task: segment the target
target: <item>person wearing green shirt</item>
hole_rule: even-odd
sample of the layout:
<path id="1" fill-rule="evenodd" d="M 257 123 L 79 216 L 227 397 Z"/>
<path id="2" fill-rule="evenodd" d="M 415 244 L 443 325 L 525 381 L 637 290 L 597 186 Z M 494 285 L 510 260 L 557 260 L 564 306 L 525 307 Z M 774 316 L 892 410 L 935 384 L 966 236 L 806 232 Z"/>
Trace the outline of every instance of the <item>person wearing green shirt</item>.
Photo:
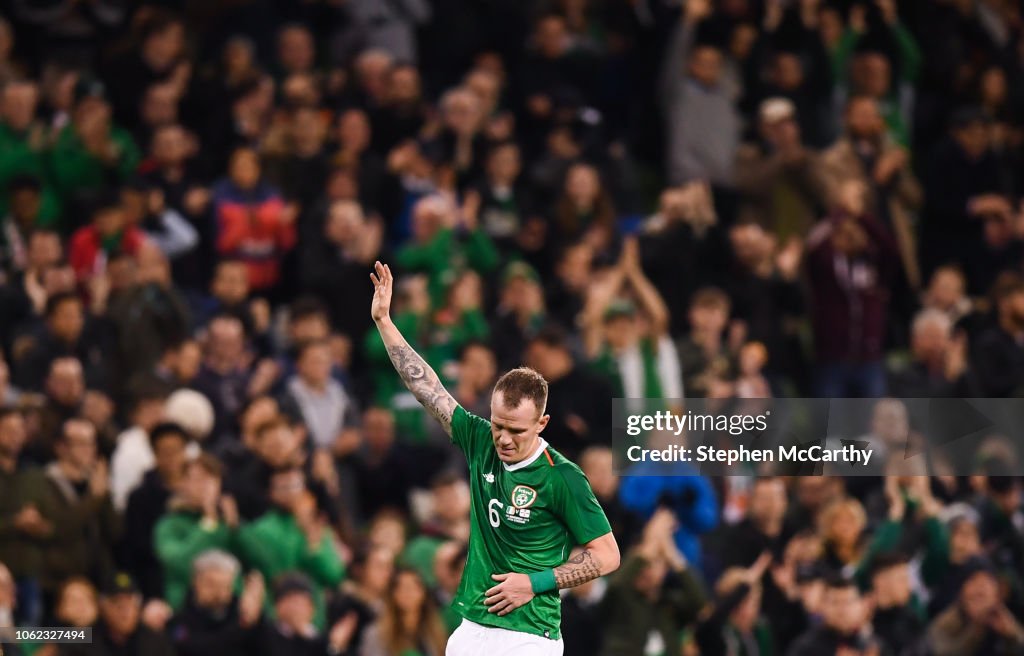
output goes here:
<path id="1" fill-rule="evenodd" d="M 298 466 L 276 470 L 270 481 L 270 498 L 274 507 L 256 520 L 239 528 L 237 539 L 238 554 L 247 566 L 260 572 L 266 581 L 273 581 L 278 575 L 288 572 L 298 572 L 310 578 L 316 587 L 313 597 L 316 608 L 316 626 L 322 630 L 325 622 L 323 590 L 336 587 L 344 578 L 345 568 L 335 544 L 331 530 L 317 508 L 315 497 L 306 488 L 303 470 Z"/>
<path id="2" fill-rule="evenodd" d="M 110 106 L 106 99 L 103 83 L 84 77 L 76 84 L 74 94 L 75 102 L 70 121 L 57 135 L 50 153 L 49 166 L 53 182 L 63 201 L 75 199 L 79 194 L 102 188 L 112 182 L 119 183 L 126 181 L 136 169 L 140 161 L 139 150 L 128 132 L 112 124 Z"/>
<path id="3" fill-rule="evenodd" d="M 450 656 L 476 655 L 485 651 L 490 656 L 509 656 L 526 652 L 554 656 L 564 653 L 560 634 L 561 608 L 559 589 L 574 587 L 617 570 L 620 551 L 604 512 L 579 467 L 562 456 L 540 436 L 551 417 L 545 414 L 548 384 L 536 371 L 523 367 L 509 371 L 498 380 L 491 397 L 490 420 L 469 413 L 457 403 L 428 364 L 409 345 L 389 316 L 394 279 L 389 268 L 378 261 L 371 276 L 375 289 L 370 312 L 394 366 L 411 393 L 442 426 L 468 460 L 471 498 L 469 553 L 453 606 L 464 619 L 449 640 L 446 653 Z"/>
<path id="4" fill-rule="evenodd" d="M 917 81 L 922 66 L 923 58 L 914 36 L 900 20 L 896 0 L 876 0 L 882 21 L 896 49 L 898 79 L 893 80 L 893 65 L 885 55 L 875 49 L 861 49 L 862 40 L 868 29 L 866 5 L 854 5 L 850 13 L 849 25 L 831 52 L 833 76 L 841 92 L 847 97 L 866 95 L 876 99 L 882 112 L 891 138 L 902 147 L 909 147 L 911 139 L 911 107 L 913 103 L 913 85 Z"/>
<path id="5" fill-rule="evenodd" d="M 222 468 L 220 462 L 208 453 L 186 462 L 180 496 L 171 500 L 168 513 L 161 517 L 154 528 L 154 547 L 164 573 L 165 599 L 174 611 L 180 610 L 186 599 L 193 574 L 193 562 L 198 555 L 210 549 L 220 549 L 227 552 L 234 551 L 238 525 L 238 511 L 232 499 L 221 496 Z"/>
<path id="6" fill-rule="evenodd" d="M 35 118 L 39 95 L 38 85 L 30 81 L 16 81 L 4 85 L 0 99 L 0 216 L 7 214 L 10 207 L 10 183 L 19 178 L 29 177 L 39 182 L 41 194 L 39 212 L 39 222 L 42 227 L 52 227 L 60 217 L 60 206 L 57 198 L 48 184 L 47 152 L 50 136 L 46 127 Z"/>
<path id="7" fill-rule="evenodd" d="M 499 264 L 500 256 L 493 242 L 470 215 L 460 216 L 456 207 L 440 196 L 429 196 L 418 201 L 413 210 L 412 226 L 413 242 L 399 249 L 396 255 L 396 262 L 403 268 L 409 271 L 426 273 L 429 278 L 429 288 L 433 307 L 438 308 L 444 305 L 445 292 L 463 271 L 470 269 L 482 274 L 495 270 Z"/>

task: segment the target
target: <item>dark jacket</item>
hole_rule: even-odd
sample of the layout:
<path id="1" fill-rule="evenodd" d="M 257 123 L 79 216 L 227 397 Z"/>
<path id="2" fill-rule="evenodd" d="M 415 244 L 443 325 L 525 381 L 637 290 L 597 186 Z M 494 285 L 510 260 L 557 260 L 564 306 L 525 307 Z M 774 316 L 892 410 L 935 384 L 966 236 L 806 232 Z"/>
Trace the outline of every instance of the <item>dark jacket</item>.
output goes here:
<path id="1" fill-rule="evenodd" d="M 278 624 L 267 622 L 260 641 L 260 648 L 255 654 L 259 656 L 322 656 L 327 653 L 327 641 L 325 636 L 319 634 L 314 637 L 307 638 L 302 636 L 286 634 Z"/>
<path id="2" fill-rule="evenodd" d="M 82 334 L 76 342 L 69 344 L 58 339 L 45 328 L 35 337 L 25 337 L 32 340 L 30 349 L 14 361 L 12 380 L 21 389 L 29 391 L 42 391 L 52 361 L 62 357 L 75 357 L 81 362 L 87 387 L 104 390 L 110 381 L 108 367 L 109 341 L 106 337 L 105 323 L 87 319 Z"/>
<path id="3" fill-rule="evenodd" d="M 1024 653 L 1024 629 L 1016 621 L 1012 635 L 1008 636 L 1001 635 L 989 627 L 971 622 L 958 604 L 954 604 L 934 619 L 927 629 L 927 642 L 932 656 L 1009 656 Z"/>
<path id="4" fill-rule="evenodd" d="M 972 376 L 966 373 L 951 381 L 946 379 L 942 372 L 937 375 L 931 372 L 925 363 L 918 361 L 913 361 L 901 368 L 889 371 L 888 382 L 888 390 L 891 395 L 898 398 L 968 398 L 982 395 L 974 393 L 975 388 Z"/>
<path id="5" fill-rule="evenodd" d="M 1014 337 L 1001 328 L 997 326 L 982 333 L 978 338 L 971 351 L 970 363 L 976 374 L 976 378 L 980 387 L 981 397 L 1003 397 L 1019 395 L 1024 389 L 1024 346 L 1016 341 Z"/>
<path id="6" fill-rule="evenodd" d="M 49 483 L 41 468 L 29 467 L 8 473 L 0 469 L 0 561 L 8 567 L 16 578 L 36 576 L 40 574 L 43 567 L 43 548 L 47 542 L 47 538 L 34 538 L 20 531 L 13 526 L 14 517 L 27 505 L 34 505 L 47 520 L 53 522 L 52 496 Z"/>
<path id="7" fill-rule="evenodd" d="M 572 460 L 589 445 L 611 446 L 611 401 L 614 396 L 612 385 L 602 376 L 582 367 L 574 367 L 565 377 L 549 382 L 548 413 L 552 417 L 547 434 L 553 446 Z M 565 421 L 573 416 L 579 417 L 587 427 L 583 433 L 577 433 Z"/>
<path id="8" fill-rule="evenodd" d="M 831 238 L 836 223 L 820 224 L 808 239 L 807 265 L 811 291 L 810 307 L 815 339 L 815 349 L 818 363 L 854 362 L 859 363 L 874 362 L 882 358 L 887 325 L 890 290 L 898 259 L 894 241 L 887 229 L 871 217 L 859 217 L 858 222 L 867 234 L 868 245 L 863 253 L 850 258 L 836 251 Z"/>
<path id="9" fill-rule="evenodd" d="M 159 562 L 156 557 L 153 542 L 153 534 L 156 523 L 164 512 L 171 494 L 156 470 L 152 469 L 144 475 L 142 482 L 129 496 L 123 520 L 123 531 L 122 540 L 119 545 L 119 562 L 135 579 L 146 597 L 161 596 L 164 589 L 163 578 Z"/>
<path id="10" fill-rule="evenodd" d="M 909 605 L 875 610 L 872 621 L 875 632 L 889 645 L 893 646 L 898 654 L 913 653 L 913 647 L 919 640 L 926 626 L 922 616 Z"/>
<path id="11" fill-rule="evenodd" d="M 750 633 L 740 633 L 729 621 L 729 615 L 747 597 L 751 589 L 749 584 L 743 582 L 727 594 L 715 601 L 713 611 L 701 620 L 695 632 L 696 641 L 702 654 L 712 654 L 726 656 L 770 656 L 772 652 L 771 636 L 766 626 L 762 624 L 757 624 Z"/>
<path id="12" fill-rule="evenodd" d="M 968 203 L 973 196 L 1008 191 L 997 155 L 990 150 L 973 162 L 953 137 L 949 137 L 934 148 L 928 158 L 924 177 L 925 203 L 921 224 L 920 247 L 925 276 L 935 267 L 949 261 L 965 263 L 966 248 L 981 241 L 981 222 L 971 219 L 968 214 Z"/>
<path id="13" fill-rule="evenodd" d="M 54 535 L 45 548 L 43 580 L 44 586 L 54 590 L 63 581 L 72 576 L 84 576 L 98 580 L 105 580 L 115 572 L 110 547 L 120 536 L 120 520 L 113 506 L 109 493 L 97 497 L 81 484 L 77 485 L 69 480 L 57 464 L 53 463 L 45 469 L 52 498 Z"/>
<path id="14" fill-rule="evenodd" d="M 140 623 L 133 634 L 122 644 L 115 643 L 105 625 L 97 626 L 93 631 L 93 640 L 91 644 L 71 645 L 62 645 L 59 651 L 59 656 L 175 656 L 175 651 L 169 639 L 162 633 L 157 633 Z"/>
<path id="15" fill-rule="evenodd" d="M 312 293 L 322 300 L 329 308 L 332 326 L 350 337 L 353 341 L 361 339 L 372 326 L 372 320 L 368 312 L 352 312 L 353 308 L 368 307 L 372 300 L 373 288 L 363 284 L 371 265 L 346 257 L 338 246 L 324 238 L 322 230 L 310 234 L 308 239 L 301 245 L 301 256 L 299 262 L 300 279 L 303 290 Z M 358 356 L 358 350 L 354 350 L 353 356 Z"/>
<path id="16" fill-rule="evenodd" d="M 169 624 L 168 633 L 172 640 L 179 656 L 247 656 L 260 648 L 260 641 L 264 628 L 261 621 L 250 628 L 242 627 L 240 623 L 237 596 L 221 614 L 197 606 L 190 593 L 185 605 Z"/>
<path id="17" fill-rule="evenodd" d="M 705 601 L 699 582 L 688 569 L 668 574 L 658 597 L 652 601 L 637 590 L 634 585 L 636 578 L 648 564 L 648 560 L 637 554 L 633 554 L 626 559 L 622 568 L 610 579 L 609 588 L 602 603 L 602 619 L 606 628 L 604 648 L 601 653 L 605 656 L 629 656 L 642 653 L 651 631 L 659 632 L 666 645 L 665 653 L 672 654 L 680 653 L 680 633 L 685 626 L 695 620 Z"/>
<path id="18" fill-rule="evenodd" d="M 188 336 L 189 318 L 188 309 L 184 299 L 174 288 L 166 289 L 154 283 L 135 287 L 110 298 L 107 314 L 117 337 L 117 371 L 119 380 L 124 381 L 134 374 L 152 369 L 168 346 L 179 342 Z"/>
<path id="19" fill-rule="evenodd" d="M 874 638 L 866 638 L 856 635 L 848 636 L 822 625 L 813 628 L 805 633 L 792 644 L 786 654 L 788 656 L 820 656 L 824 654 L 834 654 L 841 645 L 850 648 L 864 650 L 876 641 L 879 645 L 881 655 L 885 656 L 891 653 L 881 641 Z"/>

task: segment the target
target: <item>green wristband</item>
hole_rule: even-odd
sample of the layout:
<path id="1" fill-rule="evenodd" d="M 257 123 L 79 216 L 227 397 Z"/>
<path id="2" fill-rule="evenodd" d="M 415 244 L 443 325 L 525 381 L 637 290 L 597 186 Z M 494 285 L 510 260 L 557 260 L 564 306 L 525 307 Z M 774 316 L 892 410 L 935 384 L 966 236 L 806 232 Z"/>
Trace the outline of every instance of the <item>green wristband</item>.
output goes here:
<path id="1" fill-rule="evenodd" d="M 553 568 L 541 571 L 532 573 L 528 575 L 534 595 L 557 589 L 557 585 Z"/>

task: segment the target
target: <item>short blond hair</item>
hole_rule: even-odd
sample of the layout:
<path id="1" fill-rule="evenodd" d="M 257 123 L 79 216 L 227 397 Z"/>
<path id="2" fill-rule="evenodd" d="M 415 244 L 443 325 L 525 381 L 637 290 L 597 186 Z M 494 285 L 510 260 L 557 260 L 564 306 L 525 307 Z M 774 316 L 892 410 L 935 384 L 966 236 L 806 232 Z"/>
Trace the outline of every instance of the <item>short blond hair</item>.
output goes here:
<path id="1" fill-rule="evenodd" d="M 835 501 L 822 510 L 818 522 L 819 532 L 827 541 L 831 536 L 831 528 L 837 515 L 843 511 L 847 511 L 853 514 L 855 519 L 860 525 L 862 531 L 867 523 L 867 516 L 862 504 L 856 499 L 851 497 L 847 497 Z"/>
<path id="2" fill-rule="evenodd" d="M 507 372 L 500 377 L 494 386 L 494 393 L 502 392 L 504 405 L 510 409 L 518 408 L 525 398 L 533 401 L 540 415 L 544 413 L 548 396 L 548 384 L 542 375 L 534 369 L 527 367 L 518 367 Z"/>

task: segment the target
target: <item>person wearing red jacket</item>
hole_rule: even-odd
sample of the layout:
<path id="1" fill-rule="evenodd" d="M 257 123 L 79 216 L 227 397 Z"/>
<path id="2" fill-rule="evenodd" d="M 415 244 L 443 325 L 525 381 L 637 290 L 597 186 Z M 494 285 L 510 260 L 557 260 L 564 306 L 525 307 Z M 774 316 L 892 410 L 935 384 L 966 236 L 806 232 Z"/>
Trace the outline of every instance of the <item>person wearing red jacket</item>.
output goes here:
<path id="1" fill-rule="evenodd" d="M 277 189 L 262 181 L 259 156 L 252 148 L 243 147 L 235 150 L 230 160 L 228 177 L 214 185 L 213 202 L 217 226 L 216 248 L 220 255 L 245 262 L 248 269 L 251 288 L 257 292 L 270 290 L 279 282 L 282 258 L 296 243 L 295 223 L 297 211 L 294 206 L 286 204 Z"/>
<path id="2" fill-rule="evenodd" d="M 79 229 L 72 235 L 69 248 L 69 261 L 80 283 L 85 283 L 97 276 L 105 274 L 108 262 L 116 256 L 122 254 L 136 255 L 147 237 L 137 226 L 127 224 L 125 214 L 119 201 L 115 195 L 103 198 L 94 206 L 90 224 Z"/>

